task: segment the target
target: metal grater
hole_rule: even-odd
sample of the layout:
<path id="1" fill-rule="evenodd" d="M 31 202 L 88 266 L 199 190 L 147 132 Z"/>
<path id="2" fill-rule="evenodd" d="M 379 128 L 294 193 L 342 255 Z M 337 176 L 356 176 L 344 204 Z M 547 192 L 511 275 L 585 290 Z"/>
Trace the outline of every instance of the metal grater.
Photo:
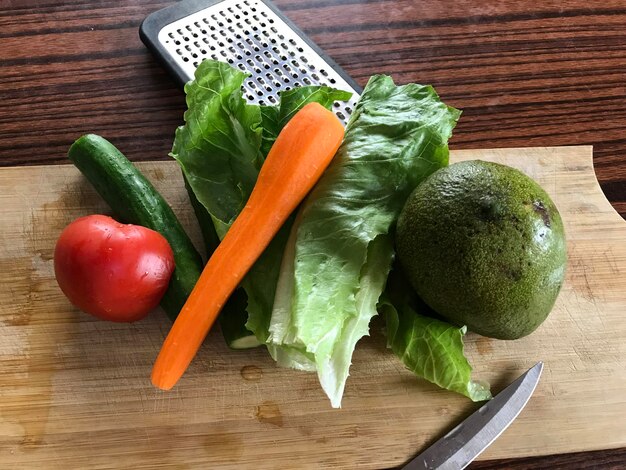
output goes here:
<path id="1" fill-rule="evenodd" d="M 142 41 L 152 50 L 181 85 L 192 79 L 196 68 L 203 59 L 210 58 L 227 62 L 251 74 L 244 84 L 244 91 L 249 101 L 263 105 L 270 105 L 278 102 L 278 92 L 298 86 L 315 85 L 326 85 L 354 93 L 348 103 L 335 103 L 335 114 L 345 123 L 349 117 L 359 96 L 361 88 L 314 43 L 269 2 L 264 0 L 186 0 L 149 15 L 141 25 L 140 34 Z"/>

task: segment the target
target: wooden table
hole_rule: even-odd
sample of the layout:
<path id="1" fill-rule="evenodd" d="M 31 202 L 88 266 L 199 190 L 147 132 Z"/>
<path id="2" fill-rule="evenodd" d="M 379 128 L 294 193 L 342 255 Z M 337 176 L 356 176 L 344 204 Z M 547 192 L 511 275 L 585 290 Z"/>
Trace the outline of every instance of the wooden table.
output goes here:
<path id="1" fill-rule="evenodd" d="M 372 73 L 390 73 L 397 82 L 432 83 L 446 102 L 465 111 L 450 145 L 453 149 L 470 148 L 574 145 L 593 144 L 596 173 L 606 195 L 618 212 L 626 219 L 626 7 L 622 0 L 608 0 L 595 7 L 593 2 L 579 0 L 538 2 L 525 0 L 436 2 L 420 0 L 276 0 L 276 4 L 362 86 Z M 166 160 L 175 127 L 181 123 L 184 106 L 183 95 L 139 41 L 137 29 L 145 15 L 175 2 L 140 0 L 0 0 L 0 166 L 66 163 L 66 150 L 74 139 L 85 132 L 98 132 L 122 147 L 132 160 Z M 470 468 L 622 468 L 626 463 L 626 449 L 512 460 L 476 462 Z"/>

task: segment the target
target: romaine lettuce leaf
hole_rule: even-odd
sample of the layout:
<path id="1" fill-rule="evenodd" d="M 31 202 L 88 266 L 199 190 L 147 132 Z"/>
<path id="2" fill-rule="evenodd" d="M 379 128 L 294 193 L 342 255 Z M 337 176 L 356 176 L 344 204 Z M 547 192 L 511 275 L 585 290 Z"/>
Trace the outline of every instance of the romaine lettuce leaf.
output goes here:
<path id="1" fill-rule="evenodd" d="M 261 106 L 262 124 L 263 130 L 261 150 L 263 155 L 267 155 L 276 138 L 282 129 L 293 116 L 296 112 L 309 103 L 316 102 L 330 110 L 335 101 L 347 101 L 351 98 L 352 93 L 323 86 L 307 86 L 305 87 L 297 87 L 280 94 L 280 102 L 278 106 Z"/>
<path id="2" fill-rule="evenodd" d="M 294 114 L 307 103 L 317 102 L 330 109 L 335 100 L 349 100 L 351 93 L 324 86 L 300 87 L 281 93 L 279 106 L 262 106 L 248 104 L 243 96 L 242 85 L 248 74 L 219 61 L 205 60 L 196 68 L 195 79 L 184 86 L 188 108 L 184 115 L 185 125 L 177 129 L 171 154 L 179 163 L 192 193 L 207 213 L 201 213 L 199 218 L 212 220 L 218 236 L 221 240 L 245 204 L 253 188 L 261 166 L 279 132 Z M 293 219 L 289 219 L 242 282 L 247 295 L 248 326 L 262 342 L 266 339 L 277 280 L 284 248 Z M 209 253 L 215 248 L 215 240 L 205 237 Z M 196 211 L 202 210 L 200 206 L 194 205 Z"/>
<path id="3" fill-rule="evenodd" d="M 248 300 L 248 328 L 262 341 L 279 364 L 305 370 L 316 370 L 323 388 L 331 398 L 333 406 L 339 406 L 355 345 L 360 338 L 368 333 L 369 323 L 385 285 L 393 256 L 392 238 L 389 231 L 410 191 L 428 174 L 447 163 L 447 142 L 459 113 L 441 103 L 432 88 L 415 85 L 396 87 L 389 77 L 374 77 L 368 85 L 350 123 L 345 142 L 331 167 L 305 205 L 293 230 L 290 218 L 243 281 Z M 223 63 L 205 60 L 198 69 L 195 80 L 186 86 L 188 110 L 185 114 L 186 124 L 177 130 L 172 154 L 179 162 L 190 187 L 222 238 L 246 202 L 264 159 L 281 129 L 304 104 L 315 100 L 329 108 L 335 100 L 347 100 L 351 94 L 324 87 L 297 88 L 282 94 L 280 106 L 258 106 L 246 104 L 241 89 L 245 74 Z M 488 389 L 468 380 L 471 369 L 463 356 L 461 338 L 464 331 L 434 319 L 415 314 L 412 306 L 386 296 L 379 306 L 386 316 L 390 346 L 417 375 L 478 400 L 488 398 Z"/>
<path id="4" fill-rule="evenodd" d="M 483 382 L 471 380 L 472 367 L 464 355 L 463 337 L 466 332 L 466 327 L 457 327 L 434 317 L 434 312 L 422 301 L 416 295 L 397 267 L 389 277 L 388 286 L 378 308 L 385 317 L 388 342 L 388 346 L 413 373 L 441 387 L 465 395 L 475 402 L 491 399 L 489 385 Z"/>
<path id="5" fill-rule="evenodd" d="M 268 335 L 268 331 L 277 282 L 284 250 L 294 218 L 292 215 L 286 222 L 248 274 L 242 284 L 248 295 L 248 321 L 246 325 L 249 330 L 255 333 L 259 341 L 266 342 Z M 295 87 L 280 94 L 280 104 L 274 107 L 262 106 L 261 110 L 263 131 L 262 136 L 261 152 L 264 159 L 268 153 L 275 140 L 282 129 L 296 112 L 310 102 L 316 102 L 330 110 L 335 101 L 348 101 L 352 95 L 348 92 L 324 86 Z"/>
<path id="6" fill-rule="evenodd" d="M 345 139 L 332 163 L 301 207 L 283 258 L 269 331 L 268 343 L 276 350 L 282 349 L 282 363 L 289 365 L 290 351 L 299 351 L 292 365 L 298 366 L 306 356 L 313 361 L 321 384 L 334 407 L 339 407 L 354 348 L 358 340 L 367 333 L 370 318 L 376 314 L 376 305 L 384 286 L 394 253 L 390 231 L 411 191 L 427 176 L 448 163 L 448 141 L 460 112 L 443 104 L 432 87 L 412 84 L 397 87 L 388 76 L 374 76 L 369 81 L 347 127 Z"/>
<path id="7" fill-rule="evenodd" d="M 218 61 L 203 61 L 196 70 L 195 79 L 185 85 L 186 98 L 188 109 L 184 114 L 185 124 L 177 129 L 171 155 L 179 162 L 184 174 L 198 201 L 206 208 L 216 224 L 216 231 L 221 238 L 244 206 L 255 184 L 263 160 L 260 150 L 262 134 L 260 107 L 247 104 L 240 89 L 247 74 Z"/>
<path id="8" fill-rule="evenodd" d="M 282 258 L 293 220 L 293 218 L 289 218 L 284 224 L 243 280 L 241 285 L 248 295 L 248 302 L 247 306 L 248 318 L 246 324 L 246 328 L 253 333 L 261 343 L 265 343 L 269 334 L 268 330 Z"/>

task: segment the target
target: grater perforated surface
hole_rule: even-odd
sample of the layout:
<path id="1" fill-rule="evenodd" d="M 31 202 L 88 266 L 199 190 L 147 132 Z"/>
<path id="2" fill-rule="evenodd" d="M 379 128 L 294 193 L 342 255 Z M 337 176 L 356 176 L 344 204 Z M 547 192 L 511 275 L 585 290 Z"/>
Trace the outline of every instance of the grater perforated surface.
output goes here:
<path id="1" fill-rule="evenodd" d="M 297 86 L 316 85 L 326 85 L 355 93 L 347 103 L 335 103 L 335 114 L 346 123 L 359 96 L 351 86 L 316 52 L 293 30 L 263 2 L 256 0 L 225 0 L 163 27 L 158 35 L 158 40 L 189 78 L 192 79 L 196 68 L 203 59 L 210 58 L 227 62 L 252 74 L 244 83 L 244 91 L 249 101 L 263 105 L 270 105 L 278 102 L 278 92 Z"/>

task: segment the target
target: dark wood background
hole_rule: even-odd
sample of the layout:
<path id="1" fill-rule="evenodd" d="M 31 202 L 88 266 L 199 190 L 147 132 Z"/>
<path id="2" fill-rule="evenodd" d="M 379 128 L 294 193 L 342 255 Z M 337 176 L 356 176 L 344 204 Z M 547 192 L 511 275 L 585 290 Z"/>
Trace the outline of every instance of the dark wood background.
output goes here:
<path id="1" fill-rule="evenodd" d="M 446 102 L 465 111 L 451 141 L 451 148 L 519 147 L 592 144 L 596 171 L 601 187 L 617 211 L 626 219 L 626 2 L 622 0 L 589 1 L 473 0 L 441 1 L 423 0 L 275 0 L 276 4 L 362 86 L 373 73 L 390 73 L 397 82 L 432 83 Z M 138 28 L 145 15 L 175 2 L 169 1 L 125 0 L 0 0 L 0 166 L 67 163 L 65 154 L 70 144 L 83 133 L 95 132 L 109 139 L 133 160 L 167 159 L 175 129 L 182 121 L 184 97 L 138 39 Z M 599 468 L 626 468 L 626 449 L 559 456 L 473 463 L 474 469 Z"/>

